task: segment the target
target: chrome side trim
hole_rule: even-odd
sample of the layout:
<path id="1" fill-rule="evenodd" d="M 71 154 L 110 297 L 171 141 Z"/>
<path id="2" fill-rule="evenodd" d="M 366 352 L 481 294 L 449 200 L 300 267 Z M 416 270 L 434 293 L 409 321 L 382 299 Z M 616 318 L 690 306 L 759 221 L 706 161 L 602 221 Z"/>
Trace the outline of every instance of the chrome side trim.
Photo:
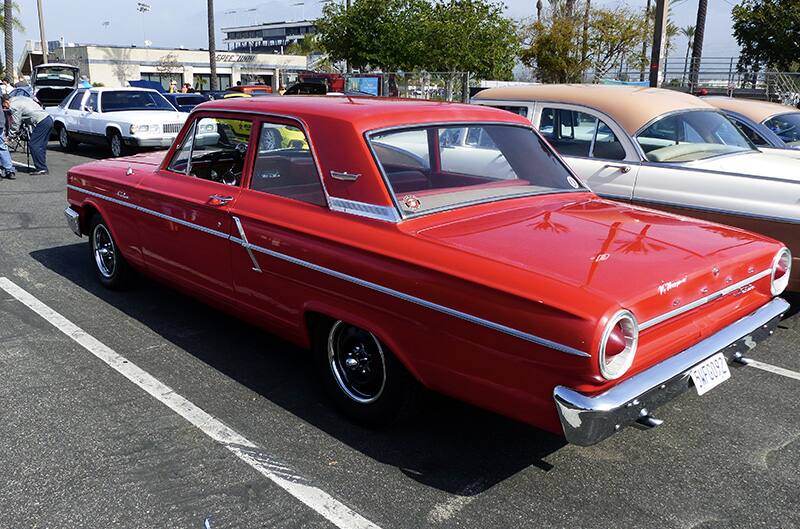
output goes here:
<path id="1" fill-rule="evenodd" d="M 760 279 L 771 274 L 771 269 L 767 269 L 718 291 L 703 297 L 695 301 L 654 318 L 640 324 L 638 329 L 643 330 L 685 313 L 703 305 L 718 299 Z"/>
<path id="2" fill-rule="evenodd" d="M 115 204 L 131 208 L 138 211 L 149 214 L 168 221 L 215 236 L 225 239 L 230 239 L 230 235 L 226 233 L 222 232 L 167 215 L 132 203 L 117 199 L 72 185 L 68 184 L 66 188 L 108 201 Z"/>
<path id="3" fill-rule="evenodd" d="M 66 185 L 70 189 L 140 211 L 149 214 L 213 235 L 221 237 L 241 246 L 248 250 L 254 250 L 265 255 L 272 257 L 370 289 L 472 323 L 539 345 L 561 352 L 578 356 L 590 358 L 590 354 L 580 350 L 488 320 L 481 318 L 413 296 L 306 261 L 252 244 L 245 239 L 243 229 L 240 233 L 242 237 L 237 237 L 213 230 L 162 214 L 153 210 L 122 201 L 72 185 Z"/>
<path id="4" fill-rule="evenodd" d="M 780 217 L 737 211 L 709 207 L 670 202 L 646 198 L 642 198 L 634 196 L 633 199 L 634 204 L 638 202 L 648 204 L 665 206 L 682 209 L 701 211 L 712 213 L 737 216 L 761 220 L 794 224 L 800 224 L 800 218 L 794 219 L 792 218 Z M 691 217 L 691 211 L 684 216 Z M 747 175 L 737 175 L 740 176 L 747 177 Z"/>
<path id="5" fill-rule="evenodd" d="M 623 427 L 638 421 L 645 409 L 649 412 L 680 395 L 691 387 L 690 371 L 695 365 L 720 352 L 730 361 L 734 361 L 771 335 L 783 315 L 791 306 L 781 298 L 775 298 L 756 310 L 692 346 L 621 382 L 599 395 L 587 395 L 564 386 L 555 386 L 553 395 L 565 438 L 571 443 L 583 446 L 593 445 L 612 435 Z"/>
<path id="6" fill-rule="evenodd" d="M 472 323 L 533 343 L 547 347 L 565 353 L 590 358 L 591 355 L 583 351 L 494 322 L 481 318 L 447 307 L 374 283 L 306 261 L 259 246 L 248 243 L 232 236 L 231 241 L 240 244 L 265 255 L 278 259 L 369 289 Z"/>
<path id="7" fill-rule="evenodd" d="M 402 219 L 394 208 L 387 206 L 383 206 L 367 203 L 344 199 L 333 197 L 329 197 L 329 206 L 331 210 L 342 212 L 374 219 L 392 222 L 398 222 Z"/>
<path id="8" fill-rule="evenodd" d="M 231 216 L 234 222 L 240 235 L 242 241 L 241 245 L 242 245 L 248 254 L 251 260 L 253 265 L 252 270 L 256 272 L 261 273 L 262 271 L 252 251 L 243 228 L 242 224 L 238 216 Z"/>

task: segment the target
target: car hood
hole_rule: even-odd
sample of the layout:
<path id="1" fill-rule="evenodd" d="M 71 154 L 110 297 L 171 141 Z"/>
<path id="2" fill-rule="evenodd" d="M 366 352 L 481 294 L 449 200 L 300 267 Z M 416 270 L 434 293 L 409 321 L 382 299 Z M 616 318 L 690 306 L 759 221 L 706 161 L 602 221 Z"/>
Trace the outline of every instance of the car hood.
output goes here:
<path id="1" fill-rule="evenodd" d="M 160 166 L 167 152 L 168 151 L 152 151 L 150 152 L 144 152 L 130 156 L 113 159 L 115 161 L 124 164 L 138 164 L 152 166 Z"/>
<path id="2" fill-rule="evenodd" d="M 780 154 L 769 152 L 750 152 L 710 158 L 687 163 L 687 167 L 757 176 L 787 179 L 800 182 L 800 162 L 790 155 Z"/>
<path id="3" fill-rule="evenodd" d="M 186 113 L 167 111 L 139 110 L 133 110 L 131 111 L 107 112 L 102 114 L 106 119 L 138 125 L 173 123 L 183 123 L 187 117 Z"/>
<path id="4" fill-rule="evenodd" d="M 532 273 L 530 281 L 535 282 L 538 276 L 562 284 L 562 295 L 570 295 L 577 289 L 595 297 L 602 297 L 634 312 L 641 323 L 746 279 L 768 268 L 777 247 L 774 241 L 737 229 L 603 200 L 583 193 L 581 198 L 558 195 L 520 200 L 516 206 L 420 229 L 417 236 Z M 503 274 L 497 266 L 485 266 L 486 271 Z M 492 278 L 502 283 L 503 277 Z"/>

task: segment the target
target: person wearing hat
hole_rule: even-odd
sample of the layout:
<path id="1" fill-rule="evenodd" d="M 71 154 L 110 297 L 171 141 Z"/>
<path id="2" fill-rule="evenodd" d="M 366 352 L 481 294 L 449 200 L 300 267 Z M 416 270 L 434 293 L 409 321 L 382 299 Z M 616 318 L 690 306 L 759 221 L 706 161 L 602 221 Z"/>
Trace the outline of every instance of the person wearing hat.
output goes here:
<path id="1" fill-rule="evenodd" d="M 169 93 L 177 93 L 177 84 L 176 80 L 172 79 L 169 84 Z"/>
<path id="2" fill-rule="evenodd" d="M 28 143 L 35 170 L 30 174 L 37 175 L 45 175 L 49 173 L 46 160 L 46 150 L 48 141 L 54 125 L 52 119 L 46 111 L 30 97 L 21 96 L 11 97 L 7 95 L 1 95 L 3 109 L 10 110 L 11 122 L 7 135 L 8 138 L 14 138 L 19 135 L 23 122 L 30 123 L 33 128 Z"/>

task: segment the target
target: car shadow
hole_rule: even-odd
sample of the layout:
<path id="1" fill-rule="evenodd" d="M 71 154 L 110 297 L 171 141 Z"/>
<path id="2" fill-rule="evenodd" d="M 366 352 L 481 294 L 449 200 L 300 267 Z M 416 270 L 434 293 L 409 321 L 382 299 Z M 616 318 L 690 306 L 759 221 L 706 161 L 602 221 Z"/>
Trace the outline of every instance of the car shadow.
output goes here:
<path id="1" fill-rule="evenodd" d="M 345 419 L 331 407 L 315 382 L 309 353 L 257 328 L 149 279 L 139 278 L 134 287 L 125 292 L 110 291 L 99 285 L 89 265 L 86 244 L 74 244 L 31 252 L 31 256 L 44 266 L 144 325 L 158 335 L 227 376 L 351 447 L 384 464 L 395 466 L 412 479 L 431 487 L 462 496 L 475 495 L 531 466 L 546 472 L 553 467 L 543 459 L 566 445 L 563 438 L 448 398 L 427 393 L 418 414 L 411 419 L 384 430 L 365 429 Z"/>

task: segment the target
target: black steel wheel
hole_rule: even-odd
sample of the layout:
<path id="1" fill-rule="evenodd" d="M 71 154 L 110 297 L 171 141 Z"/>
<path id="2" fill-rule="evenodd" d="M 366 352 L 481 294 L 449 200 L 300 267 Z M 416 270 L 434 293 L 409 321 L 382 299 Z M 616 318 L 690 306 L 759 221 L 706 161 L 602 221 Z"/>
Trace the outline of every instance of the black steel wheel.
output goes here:
<path id="1" fill-rule="evenodd" d="M 129 265 L 120 252 L 118 247 L 108 226 L 101 216 L 96 214 L 91 220 L 89 234 L 89 244 L 92 264 L 98 278 L 105 287 L 112 289 L 122 289 L 130 283 L 132 272 Z"/>
<path id="2" fill-rule="evenodd" d="M 392 423 L 412 409 L 418 389 L 418 384 L 391 352 L 373 333 L 354 325 L 338 320 L 320 326 L 316 333 L 315 348 L 318 371 L 327 392 L 338 409 L 355 421 L 372 426 L 379 426 Z"/>

